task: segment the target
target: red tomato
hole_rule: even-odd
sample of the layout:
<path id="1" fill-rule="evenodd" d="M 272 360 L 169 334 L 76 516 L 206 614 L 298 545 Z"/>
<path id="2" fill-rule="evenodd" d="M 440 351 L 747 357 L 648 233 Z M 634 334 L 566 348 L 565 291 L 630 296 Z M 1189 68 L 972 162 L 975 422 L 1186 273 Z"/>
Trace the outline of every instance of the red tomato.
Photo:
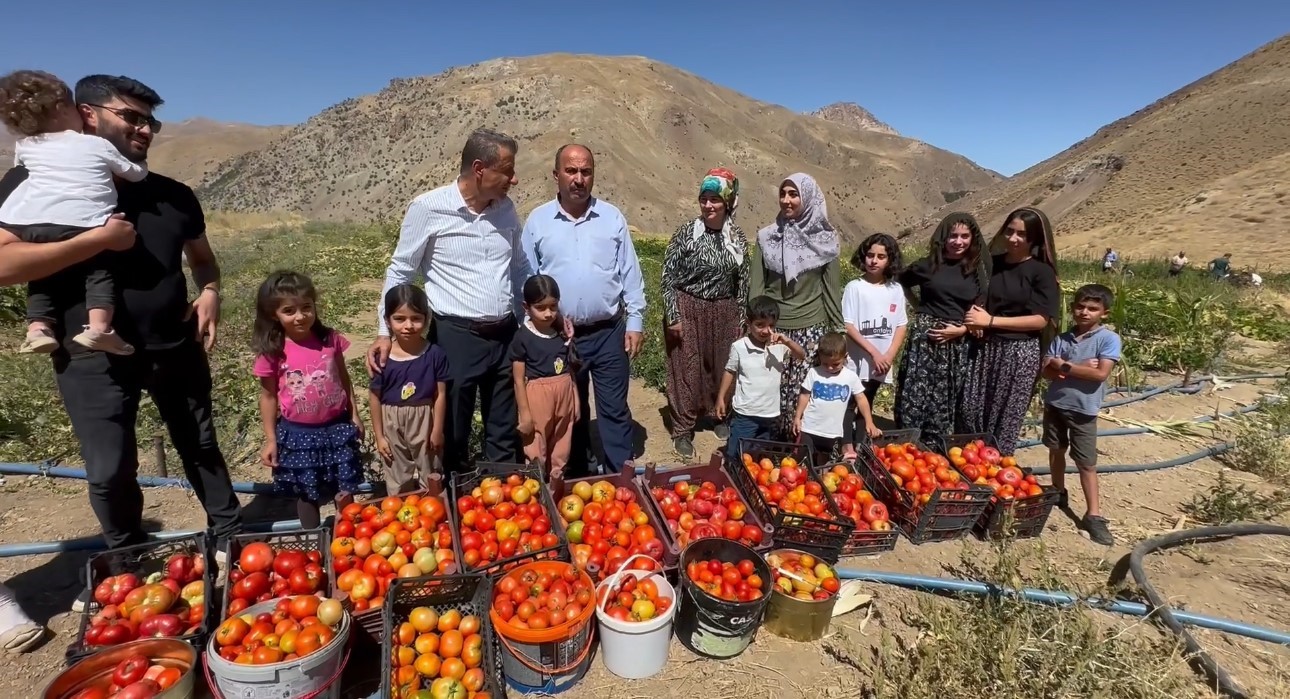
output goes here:
<path id="1" fill-rule="evenodd" d="M 137 653 L 126 658 L 119 663 L 114 670 L 112 676 L 113 683 L 121 687 L 143 680 L 151 663 L 148 657 Z"/>
<path id="2" fill-rule="evenodd" d="M 273 564 L 274 554 L 268 544 L 261 542 L 254 542 L 244 546 L 239 556 L 239 567 L 244 573 L 267 572 Z"/>

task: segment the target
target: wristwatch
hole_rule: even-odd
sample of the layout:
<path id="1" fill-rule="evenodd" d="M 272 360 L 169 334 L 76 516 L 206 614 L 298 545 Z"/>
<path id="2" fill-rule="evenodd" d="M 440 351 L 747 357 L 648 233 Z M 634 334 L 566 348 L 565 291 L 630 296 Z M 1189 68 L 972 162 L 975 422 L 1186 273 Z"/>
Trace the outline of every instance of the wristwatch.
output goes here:
<path id="1" fill-rule="evenodd" d="M 1069 361 L 1064 361 L 1059 367 L 1059 374 L 1062 378 L 1066 378 L 1071 370 L 1072 366 Z"/>

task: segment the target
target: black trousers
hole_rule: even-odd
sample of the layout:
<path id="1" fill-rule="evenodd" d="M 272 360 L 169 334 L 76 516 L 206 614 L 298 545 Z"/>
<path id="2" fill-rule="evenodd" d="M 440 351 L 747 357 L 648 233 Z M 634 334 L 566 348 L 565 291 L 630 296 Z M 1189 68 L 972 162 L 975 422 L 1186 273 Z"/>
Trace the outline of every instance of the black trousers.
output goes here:
<path id="1" fill-rule="evenodd" d="M 85 304 L 87 309 L 109 309 L 115 306 L 115 289 L 113 277 L 105 266 L 95 262 L 102 262 L 102 255 L 92 258 L 85 266 L 87 270 L 85 281 Z M 41 320 L 50 323 L 55 322 L 57 310 L 54 303 L 55 285 L 61 282 L 52 277 L 33 281 L 28 284 L 27 321 Z M 70 239 L 91 229 L 80 227 L 40 224 L 42 225 L 13 226 L 8 228 L 22 241 L 32 243 L 51 243 Z"/>
<path id="2" fill-rule="evenodd" d="M 484 427 L 483 455 L 485 461 L 499 463 L 518 463 L 520 452 L 517 410 L 509 348 L 517 327 L 515 319 L 511 317 L 495 322 L 482 323 L 452 316 L 434 315 L 435 340 L 443 350 L 448 360 L 448 392 L 444 463 L 447 472 L 458 472 L 467 468 L 477 393 Z"/>
<path id="3" fill-rule="evenodd" d="M 87 475 L 91 505 L 110 549 L 147 541 L 142 525 L 143 492 L 136 479 L 139 465 L 136 438 L 136 422 L 142 391 L 147 390 L 168 430 L 186 476 L 207 513 L 207 525 L 221 539 L 241 532 L 241 507 L 232 487 L 227 465 L 218 446 L 212 411 L 212 379 L 205 351 L 193 340 L 186 340 L 174 349 L 144 350 L 126 357 L 99 352 L 82 354 L 70 359 L 64 354 L 55 355 L 56 380 L 81 449 Z"/>
<path id="4" fill-rule="evenodd" d="M 843 444 L 857 444 L 858 438 L 862 440 L 867 439 L 867 434 L 864 430 L 863 421 L 858 412 L 854 400 L 847 402 L 843 425 Z M 864 388 L 864 393 L 872 415 L 874 399 L 883 384 L 882 380 L 866 379 L 862 381 Z"/>
<path id="5" fill-rule="evenodd" d="M 634 458 L 634 426 L 628 401 L 631 365 L 625 349 L 625 319 L 619 318 L 575 328 L 574 342 L 582 364 L 576 376 L 580 405 L 580 416 L 573 428 L 571 454 L 565 470 L 566 477 L 590 476 L 590 462 L 593 457 L 612 474 L 621 471 L 625 463 Z M 590 397 L 594 390 L 596 419 L 603 454 L 592 454 Z"/>

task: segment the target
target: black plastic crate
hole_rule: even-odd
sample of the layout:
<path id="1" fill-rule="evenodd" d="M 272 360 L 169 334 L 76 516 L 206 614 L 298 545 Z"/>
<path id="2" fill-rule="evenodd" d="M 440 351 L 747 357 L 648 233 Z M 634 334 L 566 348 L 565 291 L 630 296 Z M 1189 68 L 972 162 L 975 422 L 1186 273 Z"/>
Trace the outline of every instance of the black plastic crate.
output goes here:
<path id="1" fill-rule="evenodd" d="M 668 470 L 657 470 L 654 464 L 647 465 L 645 473 L 637 478 L 641 491 L 646 497 L 659 522 L 663 523 L 664 543 L 669 548 L 668 559 L 679 566 L 680 554 L 683 548 L 668 525 L 660 503 L 654 498 L 652 489 L 656 487 L 671 491 L 678 482 L 696 483 L 711 482 L 720 490 L 729 487 L 734 488 L 746 510 L 742 521 L 762 530 L 762 541 L 751 548 L 763 554 L 773 548 L 774 529 L 759 517 L 726 469 L 722 464 L 723 456 L 719 453 L 714 453 L 708 464 L 687 466 Z"/>
<path id="2" fill-rule="evenodd" d="M 730 464 L 728 469 L 737 487 L 760 518 L 774 527 L 774 543 L 781 547 L 802 549 L 835 563 L 855 528 L 849 517 L 843 517 L 825 490 L 813 466 L 814 454 L 807 445 L 755 439 L 741 439 L 739 445 L 740 463 Z M 775 506 L 762 494 L 754 477 L 742 461 L 744 454 L 750 455 L 755 463 L 766 457 L 777 463 L 790 456 L 797 461 L 809 481 L 819 486 L 824 509 L 822 515 L 808 515 L 789 512 Z"/>
<path id="3" fill-rule="evenodd" d="M 891 430 L 867 443 L 858 443 L 856 468 L 874 495 L 888 506 L 892 520 L 899 524 L 902 533 L 914 544 L 958 539 L 971 530 L 988 504 L 992 493 L 990 489 L 970 484 L 967 490 L 936 488 L 926 503 L 919 503 L 913 493 L 897 485 L 891 474 L 879 460 L 873 448 L 895 443 L 911 443 L 921 451 L 933 451 L 918 440 L 918 430 Z"/>
<path id="4" fill-rule="evenodd" d="M 559 515 L 549 488 L 541 471 L 535 467 L 522 464 L 511 464 L 478 462 L 474 470 L 452 474 L 452 498 L 448 510 L 450 526 L 453 534 L 454 555 L 463 573 L 468 574 L 482 573 L 494 578 L 519 565 L 540 560 L 555 560 L 568 561 L 570 554 L 564 528 L 557 523 Z M 517 474 L 524 478 L 532 478 L 541 483 L 537 497 L 551 522 L 551 530 L 558 538 L 556 545 L 514 555 L 472 568 L 465 563 L 461 541 L 460 514 L 457 510 L 457 503 L 462 496 L 469 495 L 485 478 L 494 477 L 504 480 L 510 474 Z"/>
<path id="5" fill-rule="evenodd" d="M 330 594 L 335 588 L 335 575 L 330 552 L 331 540 L 331 524 L 326 524 L 316 529 L 305 529 L 271 533 L 256 533 L 237 535 L 225 540 L 224 547 L 228 569 L 230 573 L 237 565 L 242 549 L 248 544 L 260 542 L 268 544 L 275 553 L 284 550 L 295 550 L 303 552 L 319 551 L 325 579 L 319 591 L 324 594 Z M 230 601 L 231 584 L 226 584 L 221 592 L 220 620 L 225 620 Z"/>
<path id="6" fill-rule="evenodd" d="M 1054 507 L 1060 501 L 1060 491 L 1050 485 L 1041 484 L 1042 494 L 1035 496 L 1007 499 L 993 496 L 973 528 L 974 535 L 984 540 L 1009 537 L 1019 539 L 1036 537 L 1041 533 Z M 944 438 L 944 453 L 948 454 L 950 448 L 964 446 L 979 439 L 988 446 L 997 448 L 997 443 L 991 434 L 955 434 Z M 1034 470 L 1018 465 L 1024 476 L 1032 476 Z"/>
<path id="7" fill-rule="evenodd" d="M 626 487 L 634 493 L 637 503 L 648 519 L 648 523 L 655 531 L 659 539 L 663 544 L 663 553 L 659 562 L 662 570 L 667 571 L 675 570 L 679 559 L 679 552 L 669 541 L 669 530 L 657 510 L 648 503 L 653 499 L 651 494 L 643 489 L 640 482 L 636 479 L 634 469 L 628 469 L 615 474 L 591 476 L 564 481 L 551 481 L 552 498 L 557 502 L 565 496 L 573 492 L 573 486 L 579 482 L 596 483 L 605 480 L 616 487 Z M 604 579 L 606 572 L 597 569 L 587 571 L 595 583 Z M 570 523 L 565 522 L 562 517 L 556 517 L 560 528 L 564 531 L 567 540 L 567 530 Z M 569 542 L 571 557 L 574 544 Z"/>
<path id="8" fill-rule="evenodd" d="M 205 569 L 201 579 L 204 583 L 203 619 L 196 632 L 179 638 L 197 648 L 200 655 L 211 631 L 219 622 L 213 618 L 214 607 L 216 563 L 211 539 L 206 532 L 181 537 L 157 541 L 96 553 L 89 558 L 86 564 L 87 587 L 91 593 L 107 577 L 132 573 L 139 577 L 141 584 L 150 574 L 164 573 L 167 561 L 173 554 L 200 555 L 205 562 Z M 69 665 L 111 646 L 89 646 L 83 641 L 91 619 L 103 608 L 91 594 L 81 615 L 75 639 L 65 650 L 65 660 Z"/>
<path id="9" fill-rule="evenodd" d="M 507 695 L 502 670 L 500 647 L 490 616 L 493 585 L 489 577 L 482 574 L 396 579 L 391 585 L 384 604 L 384 640 L 381 647 L 382 697 L 397 697 L 393 681 L 393 642 L 395 626 L 407 620 L 412 610 L 418 607 L 430 607 L 441 613 L 454 608 L 464 616 L 473 615 L 480 619 L 480 632 L 483 636 L 483 659 L 480 666 L 484 671 L 485 678 L 483 690 L 495 699 L 504 699 Z M 429 681 L 424 681 L 423 688 L 429 689 Z"/>
<path id="10" fill-rule="evenodd" d="M 841 557 L 874 555 L 894 550 L 901 533 L 898 523 L 889 519 L 890 530 L 878 530 L 855 528 L 840 552 Z M 821 464 L 815 467 L 816 473 L 822 477 L 826 472 L 839 465 L 843 466 L 848 472 L 860 476 L 870 494 L 874 496 L 875 500 L 879 499 L 877 493 L 870 490 L 869 481 L 865 480 L 864 467 L 843 462 Z"/>

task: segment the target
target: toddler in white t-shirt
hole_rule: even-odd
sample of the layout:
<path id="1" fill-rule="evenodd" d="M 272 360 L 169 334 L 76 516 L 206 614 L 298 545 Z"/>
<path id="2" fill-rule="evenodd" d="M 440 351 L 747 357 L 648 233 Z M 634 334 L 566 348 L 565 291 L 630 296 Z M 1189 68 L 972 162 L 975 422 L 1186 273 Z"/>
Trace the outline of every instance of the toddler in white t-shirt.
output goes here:
<path id="1" fill-rule="evenodd" d="M 128 160 L 106 139 L 82 133 L 82 122 L 69 87 L 55 76 L 39 71 L 21 70 L 0 78 L 0 118 L 12 133 L 23 136 L 15 143 L 15 164 L 26 168 L 28 176 L 0 206 L 0 226 L 27 243 L 59 242 L 104 225 L 115 212 L 117 201 L 114 175 L 135 183 L 147 177 L 146 165 Z M 89 349 L 125 355 L 134 350 L 113 331 L 112 322 L 116 299 L 115 283 L 102 258 L 96 256 L 85 265 L 85 299 L 89 323 L 72 341 Z M 19 351 L 47 353 L 58 348 L 53 329 L 56 315 L 54 282 L 47 278 L 30 283 L 28 290 L 28 332 Z"/>
<path id="2" fill-rule="evenodd" d="M 843 436 L 848 404 L 853 401 L 870 437 L 880 436 L 882 432 L 874 424 L 869 403 L 865 396 L 863 383 L 857 373 L 846 366 L 847 354 L 845 337 L 840 333 L 828 333 L 822 337 L 818 346 L 816 366 L 810 368 L 802 384 L 793 428 L 800 441 L 808 443 L 824 459 L 832 460 L 839 441 Z"/>

